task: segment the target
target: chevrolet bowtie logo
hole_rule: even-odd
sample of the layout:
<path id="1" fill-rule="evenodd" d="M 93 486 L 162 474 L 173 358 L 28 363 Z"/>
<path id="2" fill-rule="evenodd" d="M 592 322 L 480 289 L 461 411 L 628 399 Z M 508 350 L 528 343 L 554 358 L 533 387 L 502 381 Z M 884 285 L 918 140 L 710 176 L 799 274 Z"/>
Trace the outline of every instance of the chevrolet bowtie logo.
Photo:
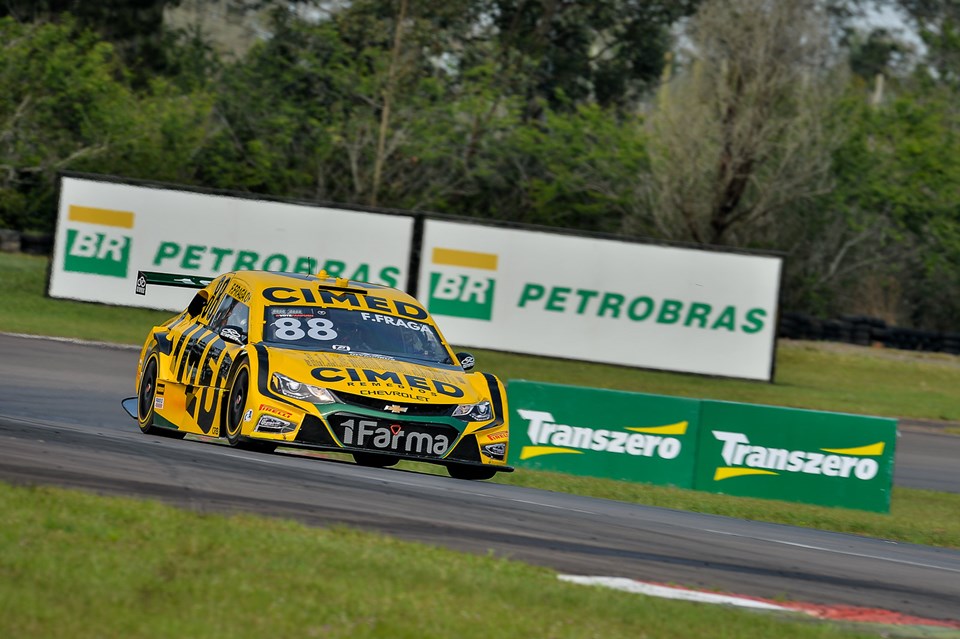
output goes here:
<path id="1" fill-rule="evenodd" d="M 398 405 L 386 405 L 383 410 L 395 413 L 393 414 L 399 413 L 403 413 L 407 411 L 407 407 L 402 406 Z"/>

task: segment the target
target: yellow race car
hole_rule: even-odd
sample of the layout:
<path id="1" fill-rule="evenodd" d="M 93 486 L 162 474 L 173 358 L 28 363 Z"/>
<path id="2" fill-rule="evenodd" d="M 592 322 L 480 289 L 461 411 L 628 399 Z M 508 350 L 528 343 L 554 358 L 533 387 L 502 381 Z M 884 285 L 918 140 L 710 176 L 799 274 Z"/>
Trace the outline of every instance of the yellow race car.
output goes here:
<path id="1" fill-rule="evenodd" d="M 475 359 L 467 353 L 453 353 L 427 311 L 414 298 L 394 288 L 328 276 L 241 270 L 206 280 L 187 275 L 139 272 L 136 293 L 145 294 L 148 284 L 200 288 L 186 310 L 150 331 L 140 355 L 136 383 L 137 395 L 121 402 L 144 433 L 182 437 L 188 433 L 224 438 L 234 447 L 270 452 L 278 446 L 301 447 L 351 453 L 358 464 L 385 468 L 405 459 L 442 464 L 453 478 L 481 480 L 514 470 L 506 464 L 509 439 L 507 403 L 504 387 L 494 375 L 472 371 Z"/>

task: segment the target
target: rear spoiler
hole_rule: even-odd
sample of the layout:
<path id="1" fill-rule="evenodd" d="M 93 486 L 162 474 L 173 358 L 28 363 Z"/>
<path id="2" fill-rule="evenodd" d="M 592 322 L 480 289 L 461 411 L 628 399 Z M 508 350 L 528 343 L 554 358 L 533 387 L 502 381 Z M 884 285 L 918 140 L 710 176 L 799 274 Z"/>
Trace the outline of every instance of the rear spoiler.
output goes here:
<path id="1" fill-rule="evenodd" d="M 209 285 L 213 278 L 178 274 L 143 271 L 138 271 L 136 283 L 136 294 L 141 295 L 146 295 L 146 286 L 150 284 L 175 287 L 198 289 L 202 289 Z"/>

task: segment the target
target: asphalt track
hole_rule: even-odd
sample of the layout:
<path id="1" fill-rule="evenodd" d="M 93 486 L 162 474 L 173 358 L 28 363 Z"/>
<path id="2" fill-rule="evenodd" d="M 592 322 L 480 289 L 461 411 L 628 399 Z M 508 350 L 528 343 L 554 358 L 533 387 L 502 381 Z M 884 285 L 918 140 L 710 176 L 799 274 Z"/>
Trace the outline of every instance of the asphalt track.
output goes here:
<path id="1" fill-rule="evenodd" d="M 397 470 L 364 468 L 348 463 L 283 453 L 268 455 L 239 451 L 212 442 L 143 436 L 120 408 L 118 399 L 132 394 L 135 351 L 0 335 L 0 480 L 21 484 L 49 483 L 114 494 L 153 498 L 202 511 L 245 511 L 293 518 L 315 525 L 343 523 L 408 539 L 474 552 L 497 554 L 575 574 L 613 576 L 715 589 L 762 597 L 784 596 L 797 601 L 879 607 L 920 617 L 960 620 L 960 552 L 826 532 L 627 504 L 482 482 L 470 482 Z M 960 492 L 960 437 L 906 429 L 898 441 L 897 484 Z"/>

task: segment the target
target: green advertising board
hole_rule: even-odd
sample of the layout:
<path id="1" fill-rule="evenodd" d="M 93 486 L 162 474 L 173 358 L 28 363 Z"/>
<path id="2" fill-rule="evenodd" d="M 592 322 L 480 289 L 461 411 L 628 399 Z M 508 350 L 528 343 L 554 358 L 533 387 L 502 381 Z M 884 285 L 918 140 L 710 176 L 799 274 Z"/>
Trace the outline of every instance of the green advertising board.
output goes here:
<path id="1" fill-rule="evenodd" d="M 699 407 L 699 400 L 511 380 L 507 386 L 511 417 L 510 461 L 515 467 L 562 472 L 572 474 L 692 488 Z"/>
<path id="2" fill-rule="evenodd" d="M 897 421 L 892 419 L 766 406 L 703 400 L 701 404 L 699 439 L 694 489 L 733 495 L 766 498 L 883 512 L 889 512 L 894 462 Z"/>

